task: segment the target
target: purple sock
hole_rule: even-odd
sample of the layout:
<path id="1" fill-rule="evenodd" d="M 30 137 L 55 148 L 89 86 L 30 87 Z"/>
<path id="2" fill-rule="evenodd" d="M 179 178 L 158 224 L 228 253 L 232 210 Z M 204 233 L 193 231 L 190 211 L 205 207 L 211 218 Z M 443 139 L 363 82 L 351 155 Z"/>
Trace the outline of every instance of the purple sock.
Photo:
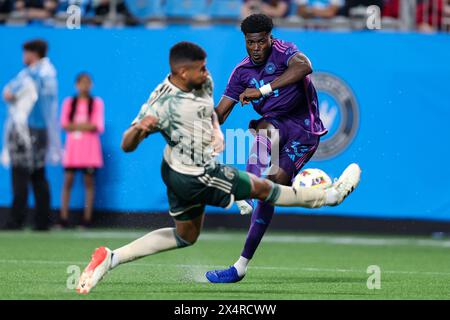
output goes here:
<path id="1" fill-rule="evenodd" d="M 252 220 L 247 236 L 243 251 L 240 255 L 248 259 L 252 258 L 261 240 L 264 235 L 266 230 L 270 223 L 274 213 L 274 207 L 270 204 L 262 201 L 258 201 L 257 206 L 255 210 L 252 215 Z"/>
<path id="2" fill-rule="evenodd" d="M 250 228 L 249 229 L 244 247 L 241 256 L 251 260 L 271 220 L 274 213 L 274 207 L 267 203 L 258 200 L 256 208 L 252 215 Z M 271 141 L 263 135 L 257 135 L 254 143 L 252 147 L 246 170 L 254 174 L 259 177 L 261 177 L 266 169 L 270 166 Z"/>

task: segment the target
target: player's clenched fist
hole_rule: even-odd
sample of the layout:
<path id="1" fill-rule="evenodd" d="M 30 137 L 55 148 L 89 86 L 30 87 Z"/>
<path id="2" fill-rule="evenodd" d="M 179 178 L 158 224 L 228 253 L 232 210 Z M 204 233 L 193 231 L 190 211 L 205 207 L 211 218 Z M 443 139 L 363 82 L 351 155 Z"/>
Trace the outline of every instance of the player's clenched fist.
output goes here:
<path id="1" fill-rule="evenodd" d="M 242 105 L 249 104 L 251 100 L 259 99 L 262 95 L 260 90 L 255 88 L 247 88 L 239 97 L 240 102 Z"/>
<path id="2" fill-rule="evenodd" d="M 150 133 L 154 131 L 158 120 L 156 117 L 149 115 L 140 120 L 136 125 L 136 129 L 137 129 L 146 133 Z"/>

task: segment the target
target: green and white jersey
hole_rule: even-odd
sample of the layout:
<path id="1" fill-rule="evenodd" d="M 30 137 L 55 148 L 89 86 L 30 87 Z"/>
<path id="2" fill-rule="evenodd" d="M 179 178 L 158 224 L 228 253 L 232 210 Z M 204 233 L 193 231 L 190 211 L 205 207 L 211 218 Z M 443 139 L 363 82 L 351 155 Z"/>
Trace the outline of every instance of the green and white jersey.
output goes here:
<path id="1" fill-rule="evenodd" d="M 189 92 L 185 92 L 176 87 L 169 81 L 169 77 L 167 77 L 152 93 L 147 102 L 143 104 L 139 113 L 132 124 L 136 123 L 146 116 L 151 115 L 158 118 L 157 127 L 167 141 L 167 145 L 164 151 L 164 158 L 172 169 L 181 173 L 194 175 L 203 174 L 205 166 L 214 161 L 212 142 L 213 129 L 212 124 L 212 113 L 214 112 L 213 91 L 213 83 L 210 76 L 201 89 Z"/>

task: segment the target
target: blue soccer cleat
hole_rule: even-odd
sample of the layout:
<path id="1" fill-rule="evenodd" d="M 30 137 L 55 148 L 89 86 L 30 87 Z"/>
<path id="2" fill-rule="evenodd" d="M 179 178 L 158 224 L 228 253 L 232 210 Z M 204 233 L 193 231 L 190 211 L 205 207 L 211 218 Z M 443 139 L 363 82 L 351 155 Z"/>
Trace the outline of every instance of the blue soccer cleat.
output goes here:
<path id="1" fill-rule="evenodd" d="M 239 276 L 237 271 L 235 267 L 233 266 L 232 266 L 227 269 L 221 270 L 214 270 L 206 272 L 205 275 L 209 282 L 214 283 L 233 283 L 238 282 L 244 278 L 244 276 Z"/>

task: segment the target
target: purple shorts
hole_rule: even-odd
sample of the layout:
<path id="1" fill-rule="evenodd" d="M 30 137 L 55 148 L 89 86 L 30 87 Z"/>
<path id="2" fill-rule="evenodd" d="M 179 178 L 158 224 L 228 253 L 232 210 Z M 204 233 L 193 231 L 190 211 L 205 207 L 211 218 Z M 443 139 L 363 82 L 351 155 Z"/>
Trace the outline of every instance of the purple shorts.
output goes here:
<path id="1" fill-rule="evenodd" d="M 250 121 L 249 128 L 255 130 L 259 123 L 263 121 L 271 123 L 275 128 L 279 130 L 280 139 L 279 154 L 279 165 L 291 178 L 292 181 L 302 168 L 312 157 L 319 146 L 320 136 L 308 132 L 298 124 L 298 120 L 287 117 L 282 117 L 272 118 L 268 117 Z"/>

